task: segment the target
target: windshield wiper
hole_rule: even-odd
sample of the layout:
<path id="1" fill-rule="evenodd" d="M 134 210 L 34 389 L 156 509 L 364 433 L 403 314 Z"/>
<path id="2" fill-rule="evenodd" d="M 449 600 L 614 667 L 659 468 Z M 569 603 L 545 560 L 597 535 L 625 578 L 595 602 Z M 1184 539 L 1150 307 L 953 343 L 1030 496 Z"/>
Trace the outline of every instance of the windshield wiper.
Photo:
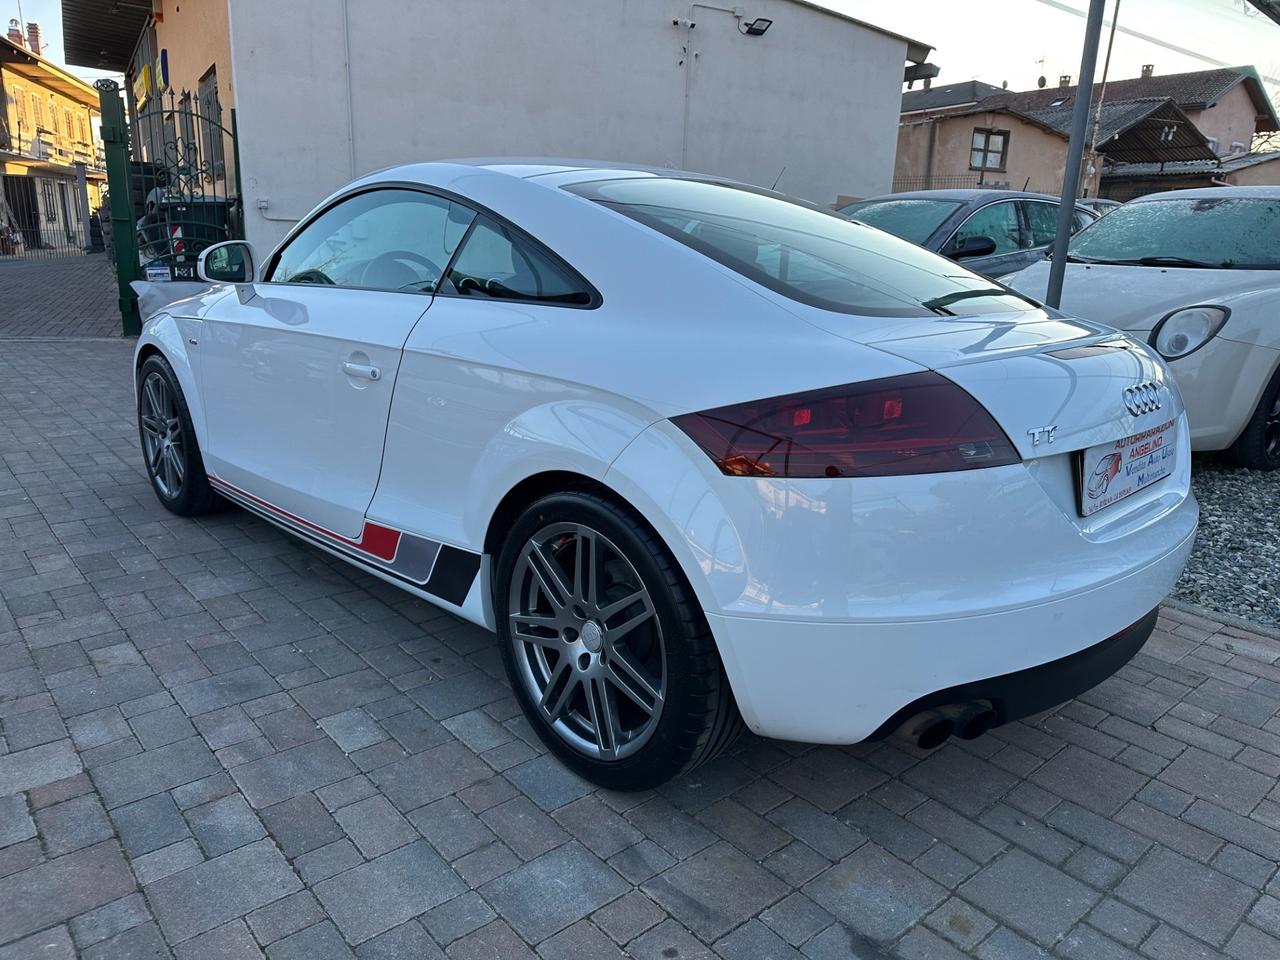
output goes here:
<path id="1" fill-rule="evenodd" d="M 1085 257 L 1069 253 L 1065 256 L 1066 262 L 1073 263 L 1093 264 L 1107 262 L 1094 258 Z M 1052 254 L 1049 250 L 1044 258 L 1052 260 Z"/>
<path id="2" fill-rule="evenodd" d="M 1117 265 L 1164 266 L 1215 269 L 1224 268 L 1228 265 L 1214 263 L 1177 256 L 1146 256 L 1134 258 L 1099 259 L 1086 259 L 1068 256 L 1069 260 L 1098 264 Z"/>
<path id="3" fill-rule="evenodd" d="M 1141 265 L 1161 266 L 1163 265 L 1213 269 L 1220 268 L 1221 265 L 1199 260 L 1177 256 L 1148 256 L 1139 258 L 1133 261 Z"/>
<path id="4" fill-rule="evenodd" d="M 959 301 L 976 298 L 983 298 L 1005 296 L 1015 297 L 1034 304 L 1032 300 L 1012 290 L 1001 287 L 962 290 L 954 292 L 922 302 L 924 308 L 935 311 L 944 309 Z"/>

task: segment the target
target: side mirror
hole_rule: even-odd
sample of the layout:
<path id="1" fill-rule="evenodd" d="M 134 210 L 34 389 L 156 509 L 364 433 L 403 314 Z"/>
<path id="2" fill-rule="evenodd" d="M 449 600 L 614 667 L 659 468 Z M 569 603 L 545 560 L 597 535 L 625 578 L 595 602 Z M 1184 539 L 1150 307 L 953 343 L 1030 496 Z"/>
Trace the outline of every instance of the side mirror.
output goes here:
<path id="1" fill-rule="evenodd" d="M 234 240 L 214 244 L 203 250 L 198 256 L 196 271 L 199 279 L 214 283 L 250 283 L 255 279 L 255 260 L 253 248 L 247 241 Z"/>
<path id="2" fill-rule="evenodd" d="M 991 237 L 980 235 L 959 238 L 951 244 L 947 255 L 956 260 L 968 258 L 987 256 L 994 254 L 997 248 L 996 242 Z"/>

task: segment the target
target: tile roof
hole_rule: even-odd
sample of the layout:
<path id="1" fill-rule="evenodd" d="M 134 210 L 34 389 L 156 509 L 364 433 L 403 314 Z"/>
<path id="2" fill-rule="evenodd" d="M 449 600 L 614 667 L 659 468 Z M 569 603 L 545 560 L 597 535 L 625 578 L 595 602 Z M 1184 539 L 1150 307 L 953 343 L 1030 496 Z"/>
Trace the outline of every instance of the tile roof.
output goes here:
<path id="1" fill-rule="evenodd" d="M 1107 81 L 1105 100 L 1172 99 L 1184 110 L 1200 110 L 1212 105 L 1238 84 L 1246 82 L 1260 114 L 1267 113 L 1273 122 L 1277 120 L 1274 109 L 1270 104 L 1256 72 L 1252 67 L 1237 67 L 1114 80 Z M 994 94 L 986 101 L 991 105 L 1000 104 L 1022 112 L 1031 113 L 1047 109 L 1057 100 L 1066 98 L 1060 106 L 1069 110 L 1074 103 L 1078 87 L 1049 87 L 1027 91 L 1002 91 Z M 1095 102 L 1101 92 L 1102 84 L 1094 84 L 1093 97 Z"/>
<path id="2" fill-rule="evenodd" d="M 901 109 L 902 113 L 936 109 L 973 103 L 1004 92 L 1002 88 L 977 80 L 939 86 L 935 85 L 927 89 L 909 90 L 903 94 Z"/>
<path id="3" fill-rule="evenodd" d="M 1182 176 L 1199 174 L 1208 175 L 1231 172 L 1267 162 L 1280 160 L 1280 151 L 1268 151 L 1245 154 L 1217 161 L 1199 161 L 1156 163 L 1124 163 L 1114 165 L 1107 173 L 1108 178 L 1118 177 Z"/>

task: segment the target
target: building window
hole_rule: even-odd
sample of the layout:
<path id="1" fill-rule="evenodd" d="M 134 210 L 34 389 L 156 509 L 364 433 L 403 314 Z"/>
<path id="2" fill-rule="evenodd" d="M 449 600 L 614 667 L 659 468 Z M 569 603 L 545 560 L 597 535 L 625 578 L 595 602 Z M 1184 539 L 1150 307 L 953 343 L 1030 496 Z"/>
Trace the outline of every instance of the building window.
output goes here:
<path id="1" fill-rule="evenodd" d="M 1009 131 L 974 128 L 971 145 L 970 169 L 1004 171 L 1006 166 Z"/>
<path id="2" fill-rule="evenodd" d="M 57 218 L 57 214 L 55 206 L 55 199 L 52 181 L 48 179 L 42 179 L 41 181 L 45 219 L 49 222 L 56 222 Z"/>
<path id="3" fill-rule="evenodd" d="M 202 154 L 204 160 L 214 179 L 222 179 L 226 176 L 221 119 L 221 110 L 219 104 L 216 67 L 212 67 L 200 80 L 198 88 L 199 112 L 202 119 L 199 125 Z"/>

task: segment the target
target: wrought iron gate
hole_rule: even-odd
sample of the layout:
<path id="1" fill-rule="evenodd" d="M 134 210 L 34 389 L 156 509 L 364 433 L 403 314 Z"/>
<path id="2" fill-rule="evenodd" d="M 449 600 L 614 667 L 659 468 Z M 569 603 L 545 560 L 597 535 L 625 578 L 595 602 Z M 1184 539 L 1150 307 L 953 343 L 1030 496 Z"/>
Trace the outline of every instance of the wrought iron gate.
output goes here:
<path id="1" fill-rule="evenodd" d="M 109 246 L 114 252 L 125 335 L 141 331 L 135 297 L 129 283 L 137 279 L 164 281 L 195 279 L 196 258 L 203 249 L 222 240 L 244 238 L 234 109 L 230 111 L 229 127 L 223 124 L 218 97 L 171 91 L 156 94 L 126 121 L 125 106 L 117 83 L 106 79 L 97 81 L 102 114 L 102 134 L 106 149 L 110 211 Z"/>

